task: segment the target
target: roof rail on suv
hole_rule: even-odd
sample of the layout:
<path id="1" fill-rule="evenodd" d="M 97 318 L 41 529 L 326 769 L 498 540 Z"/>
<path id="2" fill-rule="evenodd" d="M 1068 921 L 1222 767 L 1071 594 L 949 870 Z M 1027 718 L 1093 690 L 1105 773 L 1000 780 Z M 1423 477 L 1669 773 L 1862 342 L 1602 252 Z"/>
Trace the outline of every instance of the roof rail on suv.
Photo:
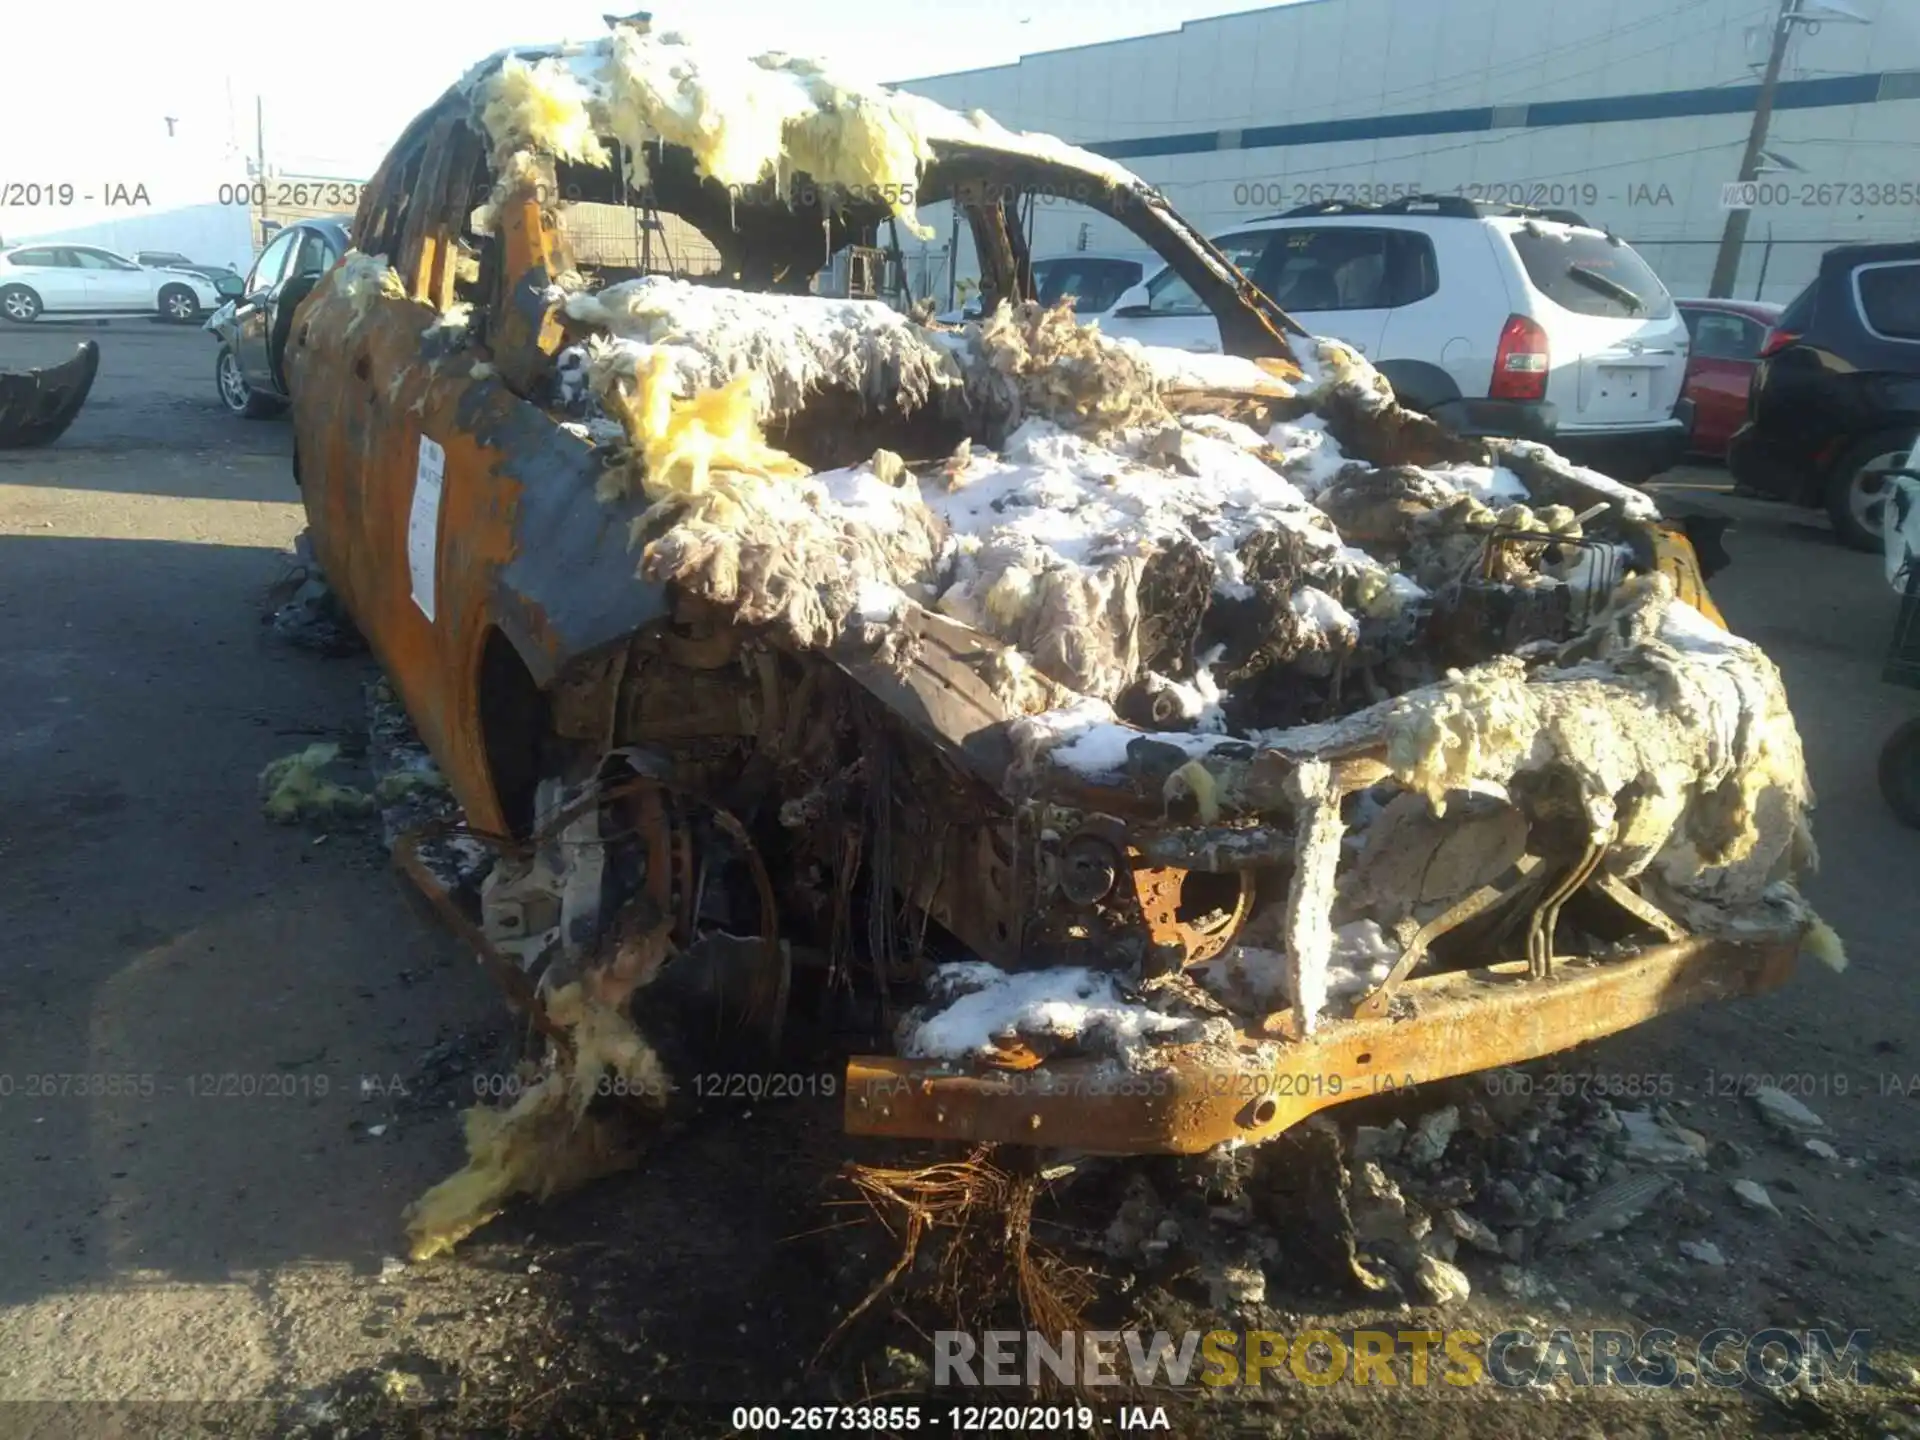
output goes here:
<path id="1" fill-rule="evenodd" d="M 1257 218 L 1261 220 L 1342 215 L 1396 215 L 1415 214 L 1457 218 L 1480 218 L 1490 216 L 1532 218 L 1585 227 L 1589 224 L 1582 215 L 1572 210 L 1534 207 L 1504 202 L 1478 200 L 1462 196 L 1422 194 L 1403 197 L 1379 204 L 1344 200 L 1331 200 L 1313 203 Z"/>

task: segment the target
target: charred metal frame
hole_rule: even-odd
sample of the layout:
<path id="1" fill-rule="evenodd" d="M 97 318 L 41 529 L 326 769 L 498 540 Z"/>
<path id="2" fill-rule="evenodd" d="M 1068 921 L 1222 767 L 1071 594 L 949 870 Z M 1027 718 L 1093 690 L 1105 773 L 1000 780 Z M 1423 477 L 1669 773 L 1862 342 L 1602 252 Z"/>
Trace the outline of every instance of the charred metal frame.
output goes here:
<path id="1" fill-rule="evenodd" d="M 1228 945 L 1258 899 L 1260 878 L 1291 860 L 1305 838 L 1292 758 L 1246 746 L 1236 760 L 1241 823 L 1220 825 L 1168 809 L 1164 774 L 1146 773 L 1119 787 L 1054 779 L 1044 796 L 1022 792 L 988 653 L 975 632 L 931 614 L 916 615 L 903 638 L 911 665 L 790 653 L 636 576 L 628 535 L 645 502 L 596 497 L 602 456 L 538 407 L 569 326 L 552 282 L 573 268 L 551 162 L 493 197 L 468 344 L 493 374 L 442 365 L 422 331 L 454 301 L 467 218 L 494 181 L 465 89 L 454 88 L 410 126 L 364 191 L 352 235 L 358 251 L 391 256 L 407 298 L 300 308 L 287 352 L 304 497 L 319 560 L 369 640 L 477 832 L 526 831 L 502 785 L 530 731 L 603 754 L 619 746 L 713 742 L 673 789 L 727 818 L 748 787 L 823 775 L 821 727 L 885 723 L 854 764 L 907 764 L 912 781 L 880 789 L 880 824 L 832 831 L 837 892 L 819 901 L 839 945 L 853 871 L 869 868 L 899 902 L 1003 967 L 1033 963 L 1065 924 L 1091 959 L 1152 973 L 1199 963 Z M 1387 1077 L 1425 1080 L 1548 1053 L 1681 1006 L 1777 985 L 1792 965 L 1792 938 L 1747 946 L 1689 938 L 1589 853 L 1556 861 L 1530 921 L 1529 964 L 1415 975 L 1433 940 L 1542 884 L 1530 861 L 1515 885 L 1479 888 L 1426 925 L 1375 993 L 1318 1033 L 1286 1012 L 1249 1028 L 1231 1054 L 1167 1047 L 1156 1060 L 1160 1091 L 1120 1093 L 1110 1062 L 1060 1061 L 1042 1067 L 1052 1091 L 1011 1090 L 1004 1074 L 865 1056 L 848 1065 L 848 1126 L 854 1133 L 1177 1152 L 1266 1137 Z M 938 142 L 919 193 L 966 205 L 988 298 L 1031 295 L 1030 261 L 1017 217 L 993 196 L 1038 189 L 1081 196 L 1122 222 L 1193 288 L 1219 320 L 1228 353 L 1287 361 L 1300 328 L 1152 191 L 1016 151 Z M 856 198 L 831 217 L 766 205 L 739 212 L 725 187 L 699 180 L 686 153 L 668 148 L 653 166 L 648 206 L 683 218 L 714 240 L 746 288 L 788 288 L 820 258 L 823 230 L 840 243 L 870 238 L 889 212 Z M 1581 889 L 1601 894 L 1669 942 L 1624 961 L 1556 961 L 1551 947 L 1557 907 Z M 1409 411 L 1366 425 L 1335 410 L 1328 423 L 1348 454 L 1378 466 L 1473 458 L 1478 446 Z M 422 437 L 445 449 L 432 619 L 414 602 L 404 541 Z M 693 866 L 656 785 L 638 797 L 655 903 L 686 927 Z M 1037 807 L 1106 848 L 1078 851 L 1044 905 L 1036 873 Z M 1649 528 L 1645 543 L 1688 600 L 1717 619 L 1685 539 Z M 1192 877 L 1217 877 L 1226 901 L 1212 918 L 1181 914 Z M 1376 760 L 1338 757 L 1336 797 L 1384 775 Z M 768 925 L 767 984 L 779 983 L 777 933 Z M 1320 1075 L 1304 1092 L 1275 1093 L 1282 1076 Z M 938 820 L 907 796 L 951 795 Z M 771 912 L 774 888 L 761 865 L 761 898 Z"/>
<path id="2" fill-rule="evenodd" d="M 1403 989 L 1414 1013 L 1406 1018 L 1355 1018 L 1331 1023 L 1308 1040 L 1276 1043 L 1254 1031 L 1232 1046 L 1165 1046 L 1136 1071 L 1112 1061 L 1052 1060 L 1037 1070 L 1013 1071 L 880 1056 L 855 1057 L 847 1066 L 844 1117 L 853 1135 L 1055 1146 L 1101 1154 L 1197 1154 L 1224 1144 L 1256 1144 L 1333 1105 L 1535 1058 L 1624 1030 L 1670 1011 L 1775 989 L 1791 975 L 1798 946 L 1797 934 L 1749 943 L 1694 938 L 1660 946 L 1624 960 L 1563 962 L 1547 979 L 1533 979 L 1521 962 L 1415 979 Z"/>

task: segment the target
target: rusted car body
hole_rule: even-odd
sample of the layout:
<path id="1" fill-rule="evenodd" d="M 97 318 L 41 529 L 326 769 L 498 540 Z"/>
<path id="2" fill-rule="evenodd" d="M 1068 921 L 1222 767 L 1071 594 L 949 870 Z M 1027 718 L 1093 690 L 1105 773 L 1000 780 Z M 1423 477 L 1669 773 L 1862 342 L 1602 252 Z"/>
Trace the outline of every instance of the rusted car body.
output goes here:
<path id="1" fill-rule="evenodd" d="M 630 532 L 651 510 L 644 497 L 597 495 L 610 456 L 557 403 L 556 359 L 580 334 L 556 281 L 576 269 L 563 198 L 640 205 L 612 170 L 544 157 L 504 183 L 475 119 L 471 77 L 411 125 L 367 188 L 352 233 L 358 252 L 390 257 L 398 283 L 345 300 L 338 270 L 297 313 L 288 354 L 300 482 L 319 560 L 370 641 L 476 830 L 525 840 L 574 833 L 582 808 L 554 809 L 554 778 L 607 781 L 588 837 L 637 836 L 642 907 L 691 955 L 714 930 L 751 937 L 743 962 L 763 1020 L 789 993 L 796 939 L 825 966 L 907 996 L 928 976 L 929 928 L 1007 973 L 1074 964 L 1199 997 L 1192 968 L 1220 956 L 1262 906 L 1285 905 L 1296 856 L 1339 849 L 1340 808 L 1395 773 L 1381 733 L 1308 755 L 1281 742 L 1218 746 L 1200 758 L 1210 803 L 1168 799 L 1193 753 L 1135 746 L 1125 775 L 1093 778 L 1026 762 L 979 632 L 933 611 L 916 611 L 885 658 L 802 650 L 675 586 L 640 578 Z M 1316 1109 L 1388 1089 L 1552 1053 L 1678 1008 L 1771 988 L 1790 974 L 1807 921 L 1796 912 L 1730 933 L 1698 933 L 1606 866 L 1607 840 L 1534 821 L 1514 847 L 1412 918 L 1387 978 L 1320 1019 L 1299 1003 L 1259 1015 L 1212 1006 L 1227 1025 L 1129 1062 L 1012 1042 L 987 1057 L 854 1056 L 847 1067 L 846 1126 L 855 1134 L 996 1141 L 1114 1153 L 1184 1153 L 1271 1137 Z M 956 198 L 972 231 L 989 303 L 1021 297 L 1028 260 L 1013 196 L 1037 191 L 1074 196 L 1119 221 L 1185 279 L 1219 319 L 1228 351 L 1293 372 L 1301 331 L 1155 193 L 1071 152 L 983 134 L 974 141 L 934 138 L 919 193 Z M 800 294 L 828 248 L 882 237 L 890 205 L 851 194 L 831 213 L 743 203 L 672 144 L 660 146 L 644 203 L 710 236 L 734 287 Z M 929 408 L 865 409 L 826 389 L 769 435 L 814 468 L 855 464 L 882 446 L 916 463 L 946 454 L 962 436 Z M 1486 461 L 1483 447 L 1391 406 L 1327 420 L 1348 456 L 1376 468 Z M 1532 637 L 1470 579 L 1431 634 L 1468 666 Z M 1715 620 L 1689 546 L 1676 530 L 1618 515 L 1620 544 Z M 1579 932 L 1602 941 L 1575 955 L 1559 944 L 1578 915 Z M 439 321 L 462 303 L 473 308 L 460 328 Z"/>

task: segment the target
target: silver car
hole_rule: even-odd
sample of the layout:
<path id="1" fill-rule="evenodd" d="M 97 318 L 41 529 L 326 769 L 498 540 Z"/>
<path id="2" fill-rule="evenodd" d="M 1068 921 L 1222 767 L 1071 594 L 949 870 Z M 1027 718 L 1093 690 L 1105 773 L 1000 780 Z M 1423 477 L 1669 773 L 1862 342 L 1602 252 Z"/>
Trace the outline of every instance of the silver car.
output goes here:
<path id="1" fill-rule="evenodd" d="M 285 347 L 294 311 L 323 275 L 335 266 L 349 247 L 346 225 L 341 217 L 301 220 L 280 231 L 267 245 L 237 290 L 203 325 L 219 339 L 215 380 L 222 403 L 234 414 L 250 418 L 270 417 L 284 409 L 288 396 L 283 365 Z"/>

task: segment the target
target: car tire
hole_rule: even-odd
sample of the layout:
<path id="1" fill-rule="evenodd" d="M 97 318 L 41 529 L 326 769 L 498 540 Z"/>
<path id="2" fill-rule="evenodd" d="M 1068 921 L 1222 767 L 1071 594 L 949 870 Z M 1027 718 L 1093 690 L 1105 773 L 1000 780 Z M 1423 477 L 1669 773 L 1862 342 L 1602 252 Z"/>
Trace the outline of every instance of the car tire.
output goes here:
<path id="1" fill-rule="evenodd" d="M 175 323 L 186 324 L 198 320 L 202 314 L 202 308 L 192 289 L 183 285 L 168 285 L 159 293 L 158 308 L 163 319 Z"/>
<path id="2" fill-rule="evenodd" d="M 1920 719 L 1911 719 L 1899 726 L 1886 740 L 1879 755 L 1877 771 L 1879 787 L 1885 802 L 1898 820 L 1909 828 L 1920 829 Z"/>
<path id="3" fill-rule="evenodd" d="M 0 316 L 12 323 L 29 323 L 37 319 L 43 312 L 43 305 L 37 293 L 24 285 L 11 285 L 0 289 Z"/>
<path id="4" fill-rule="evenodd" d="M 1914 436 L 1897 432 L 1886 432 L 1863 439 L 1847 450 L 1828 474 L 1825 493 L 1825 505 L 1837 537 L 1845 544 L 1859 551 L 1878 553 L 1883 549 L 1879 515 L 1884 504 L 1885 478 L 1878 478 L 1878 473 L 1899 466 L 1914 443 Z"/>
<path id="5" fill-rule="evenodd" d="M 276 398 L 260 394 L 247 383 L 230 348 L 222 345 L 216 363 L 216 387 L 224 407 L 232 414 L 249 419 L 266 418 L 279 413 L 285 407 Z"/>

